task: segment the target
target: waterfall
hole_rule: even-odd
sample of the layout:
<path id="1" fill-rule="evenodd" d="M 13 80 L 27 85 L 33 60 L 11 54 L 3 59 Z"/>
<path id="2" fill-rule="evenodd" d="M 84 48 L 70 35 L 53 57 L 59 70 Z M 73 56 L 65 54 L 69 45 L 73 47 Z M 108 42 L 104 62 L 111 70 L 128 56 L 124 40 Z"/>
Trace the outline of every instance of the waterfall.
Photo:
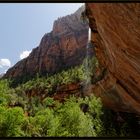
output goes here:
<path id="1" fill-rule="evenodd" d="M 83 97 L 87 96 L 92 93 L 91 84 L 92 86 L 92 78 L 94 77 L 93 74 L 94 76 L 95 62 L 96 64 L 95 60 L 96 62 L 94 55 L 95 57 L 94 44 L 92 44 L 91 39 L 91 29 L 89 26 L 88 33 L 88 39 L 86 47 L 86 55 L 85 59 L 83 63 L 84 67 L 85 79 L 81 84 L 81 96 Z M 85 10 L 84 11 L 83 13 L 82 11 L 81 18 L 83 22 L 84 24 L 85 22 L 89 24 L 89 21 L 87 17 L 86 18 Z M 83 8 L 85 9 L 85 7 Z"/>
<path id="2" fill-rule="evenodd" d="M 92 64 L 90 62 L 91 58 L 92 60 L 93 54 L 93 46 L 91 42 L 91 30 L 89 26 L 88 35 L 88 40 L 86 48 L 86 58 L 84 63 L 85 75 L 86 79 L 85 77 L 86 81 L 84 83 L 83 88 L 83 92 L 84 96 L 88 95 L 89 92 L 89 95 L 92 91 L 91 86 L 91 70 Z"/>
<path id="3" fill-rule="evenodd" d="M 86 84 L 91 84 L 90 70 L 90 63 L 89 63 L 91 56 L 90 52 L 92 51 L 90 51 L 91 47 L 91 30 L 89 26 L 88 35 L 88 40 L 86 48 L 86 56 L 85 69 L 85 74 L 87 75 L 87 79 Z"/>
<path id="4" fill-rule="evenodd" d="M 91 28 L 89 26 L 88 35 L 88 42 L 92 41 L 91 40 Z M 88 45 L 87 44 L 87 46 L 88 46 Z"/>

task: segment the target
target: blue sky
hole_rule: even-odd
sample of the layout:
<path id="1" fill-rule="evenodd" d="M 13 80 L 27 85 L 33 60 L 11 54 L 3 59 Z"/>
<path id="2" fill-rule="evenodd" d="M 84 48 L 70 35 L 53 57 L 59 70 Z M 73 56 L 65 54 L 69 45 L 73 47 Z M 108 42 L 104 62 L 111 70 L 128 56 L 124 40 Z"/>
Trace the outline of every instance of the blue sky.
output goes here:
<path id="1" fill-rule="evenodd" d="M 1 2 L 0 7 L 0 73 L 2 73 L 6 71 L 10 66 L 12 66 L 22 58 L 24 58 L 31 50 L 39 45 L 40 41 L 44 34 L 49 32 L 52 30 L 53 22 L 59 17 L 61 17 L 72 13 L 76 11 L 83 3 L 41 3 L 28 4 L 30 3 L 18 4 L 14 3 L 8 4 L 9 3 L 2 4 Z"/>

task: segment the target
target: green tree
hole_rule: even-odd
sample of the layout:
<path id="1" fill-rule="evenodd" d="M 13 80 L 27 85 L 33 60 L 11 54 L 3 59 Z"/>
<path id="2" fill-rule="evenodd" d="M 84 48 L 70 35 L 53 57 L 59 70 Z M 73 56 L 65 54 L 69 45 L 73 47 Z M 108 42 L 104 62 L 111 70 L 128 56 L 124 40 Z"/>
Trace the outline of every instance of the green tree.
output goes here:
<path id="1" fill-rule="evenodd" d="M 12 108 L 8 108 L 0 106 L 0 136 L 5 137 L 12 137 L 23 136 L 24 134 L 22 130 L 21 131 L 21 127 L 24 121 L 24 114 L 22 108 L 18 107 Z"/>

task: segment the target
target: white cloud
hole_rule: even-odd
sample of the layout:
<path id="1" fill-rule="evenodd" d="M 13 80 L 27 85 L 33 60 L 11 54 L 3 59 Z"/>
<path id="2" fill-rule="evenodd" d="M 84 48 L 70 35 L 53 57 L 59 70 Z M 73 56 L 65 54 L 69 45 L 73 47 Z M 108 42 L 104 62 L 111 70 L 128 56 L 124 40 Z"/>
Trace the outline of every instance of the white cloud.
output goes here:
<path id="1" fill-rule="evenodd" d="M 8 70 L 4 70 L 4 73 L 8 72 L 6 71 Z"/>
<path id="2" fill-rule="evenodd" d="M 28 57 L 31 52 L 32 51 L 26 51 L 28 50 L 24 51 L 20 54 L 20 59 L 22 59 Z"/>
<path id="3" fill-rule="evenodd" d="M 0 68 L 4 68 L 2 67 L 6 66 L 10 67 L 11 65 L 11 63 L 9 59 L 0 59 Z"/>

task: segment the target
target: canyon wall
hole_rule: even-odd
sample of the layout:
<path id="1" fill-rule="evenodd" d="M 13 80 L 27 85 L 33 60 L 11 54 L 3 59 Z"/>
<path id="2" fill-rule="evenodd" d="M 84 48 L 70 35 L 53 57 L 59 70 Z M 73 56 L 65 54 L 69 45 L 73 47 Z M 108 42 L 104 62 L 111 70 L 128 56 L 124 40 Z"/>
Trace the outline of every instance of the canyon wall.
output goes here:
<path id="1" fill-rule="evenodd" d="M 55 21 L 54 22 L 53 29 L 51 32 L 44 35 L 38 47 L 33 49 L 30 55 L 26 58 L 20 61 L 7 71 L 4 77 L 12 78 L 16 77 L 20 77 L 26 75 L 26 76 L 30 75 L 34 75 L 37 73 L 44 74 L 48 74 L 46 73 L 52 74 L 71 67 L 81 64 L 86 54 L 86 46 L 88 35 L 88 25 L 87 23 L 83 23 L 80 18 L 81 14 L 81 13 L 84 9 L 84 7 L 81 7 L 73 14 L 60 18 L 59 18 Z"/>
<path id="2" fill-rule="evenodd" d="M 100 66 L 97 72 L 101 74 L 105 71 L 103 78 L 99 81 L 93 86 L 93 90 L 96 95 L 101 97 L 105 105 L 117 111 L 123 111 L 136 113 L 140 114 L 140 4 L 138 3 L 86 3 L 86 14 L 89 20 L 89 24 L 91 28 L 92 32 L 92 43 L 94 44 L 97 58 L 99 59 Z"/>

